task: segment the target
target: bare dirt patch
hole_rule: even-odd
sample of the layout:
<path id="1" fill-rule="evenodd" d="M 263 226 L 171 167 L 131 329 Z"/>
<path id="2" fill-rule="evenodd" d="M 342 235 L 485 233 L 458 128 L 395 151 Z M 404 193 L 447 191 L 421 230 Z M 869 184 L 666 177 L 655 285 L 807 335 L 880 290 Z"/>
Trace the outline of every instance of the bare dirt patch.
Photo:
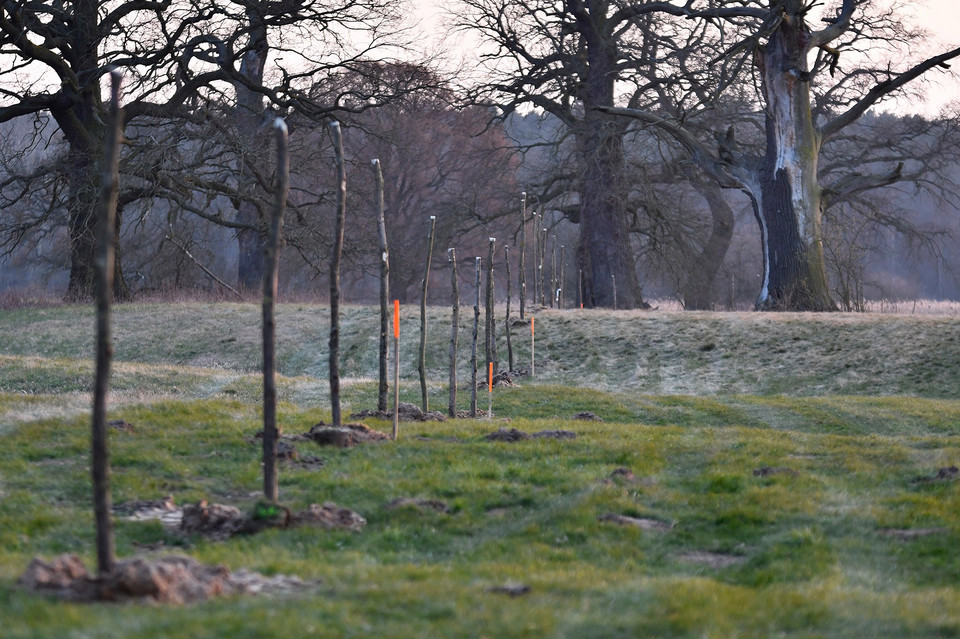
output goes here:
<path id="1" fill-rule="evenodd" d="M 360 444 L 385 441 L 391 438 L 386 434 L 375 430 L 361 423 L 350 423 L 339 426 L 330 425 L 320 422 L 312 427 L 303 437 L 316 443 L 321 446 L 331 446 L 343 448 L 352 447 Z"/>
<path id="2" fill-rule="evenodd" d="M 548 439 L 567 440 L 574 439 L 578 436 L 574 432 L 565 430 L 546 430 L 531 434 L 519 430 L 515 428 L 506 429 L 502 427 L 496 431 L 485 436 L 484 439 L 488 441 L 513 442 L 522 441 L 532 439 Z"/>
<path id="3" fill-rule="evenodd" d="M 571 419 L 583 421 L 603 422 L 603 419 L 591 412 L 587 411 L 577 412 Z"/>
<path id="4" fill-rule="evenodd" d="M 255 572 L 243 570 L 233 573 L 224 566 L 208 566 L 184 555 L 170 555 L 153 559 L 135 558 L 119 561 L 110 573 L 100 576 L 91 576 L 82 562 L 74 555 L 62 555 L 48 562 L 40 558 L 34 558 L 17 582 L 19 586 L 32 591 L 53 593 L 72 601 L 80 602 L 145 600 L 171 604 L 187 604 L 206 600 L 218 596 L 243 593 L 252 594 L 286 593 L 315 586 L 294 576 L 280 576 L 266 577 Z"/>
<path id="5" fill-rule="evenodd" d="M 424 412 L 420 407 L 414 404 L 406 402 L 400 402 L 398 408 L 398 421 L 404 422 L 415 421 L 446 421 L 447 416 L 438 411 L 428 411 Z M 393 411 L 382 411 L 364 410 L 350 415 L 350 419 L 358 419 L 375 418 L 388 421 L 392 421 L 393 417 Z"/>

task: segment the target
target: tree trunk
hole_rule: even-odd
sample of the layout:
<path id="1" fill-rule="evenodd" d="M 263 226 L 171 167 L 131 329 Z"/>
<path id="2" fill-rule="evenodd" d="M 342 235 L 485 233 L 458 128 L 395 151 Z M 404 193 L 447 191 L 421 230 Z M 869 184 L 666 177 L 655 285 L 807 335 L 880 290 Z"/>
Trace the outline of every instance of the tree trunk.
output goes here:
<path id="1" fill-rule="evenodd" d="M 521 198 L 521 214 L 519 234 L 519 254 L 518 277 L 519 317 L 521 321 L 525 318 L 526 285 L 525 266 L 526 210 L 527 193 L 522 191 Z"/>
<path id="2" fill-rule="evenodd" d="M 511 288 L 509 252 L 508 247 L 504 246 L 504 259 L 506 283 L 506 293 L 505 326 L 506 341 L 508 353 L 508 371 L 514 371 L 514 361 L 512 345 L 512 336 L 510 312 L 511 294 Z"/>
<path id="3" fill-rule="evenodd" d="M 489 249 L 487 269 L 485 315 L 485 330 L 486 364 L 485 371 L 488 372 L 490 364 L 494 364 L 494 372 L 497 372 L 498 364 L 497 360 L 495 311 L 494 307 L 495 299 L 494 263 L 495 253 L 495 238 L 489 238 Z"/>
<path id="4" fill-rule="evenodd" d="M 766 102 L 766 153 L 761 163 L 758 188 L 753 191 L 764 253 L 764 278 L 757 304 L 759 309 L 809 311 L 828 311 L 836 308 L 829 295 L 821 236 L 822 203 L 817 171 L 821 140 L 811 112 L 807 57 L 809 32 L 803 18 L 804 4 L 791 0 L 778 27 L 766 45 L 758 50 L 755 59 L 762 78 L 761 88 Z"/>
<path id="5" fill-rule="evenodd" d="M 722 264 L 732 239 L 735 220 L 734 212 L 723 196 L 719 186 L 702 182 L 694 178 L 691 182 L 696 189 L 705 199 L 711 212 L 712 222 L 711 234 L 705 243 L 701 252 L 690 261 L 688 274 L 681 288 L 685 310 L 711 310 L 714 306 L 713 286 L 717 274 Z"/>
<path id="6" fill-rule="evenodd" d="M 112 75 L 110 127 L 105 142 L 104 170 L 99 182 L 101 187 L 96 206 L 90 212 L 97 217 L 99 234 L 96 249 L 96 308 L 97 312 L 96 367 L 91 433 L 91 468 L 96 528 L 96 544 L 99 576 L 113 572 L 115 561 L 114 540 L 111 514 L 110 473 L 106 426 L 107 397 L 112 351 L 110 305 L 113 285 L 114 263 L 114 215 L 116 209 L 119 173 L 118 164 L 122 114 L 119 107 L 120 75 L 114 71 Z"/>

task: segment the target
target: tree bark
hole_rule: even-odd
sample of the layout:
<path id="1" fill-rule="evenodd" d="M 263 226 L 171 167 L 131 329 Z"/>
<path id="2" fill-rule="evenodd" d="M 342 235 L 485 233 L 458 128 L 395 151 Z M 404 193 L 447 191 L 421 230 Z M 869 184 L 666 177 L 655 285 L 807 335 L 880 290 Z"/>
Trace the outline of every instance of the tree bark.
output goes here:
<path id="1" fill-rule="evenodd" d="M 822 137 L 813 120 L 808 73 L 809 31 L 805 23 L 803 3 L 792 0 L 778 27 L 765 45 L 757 50 L 755 60 L 761 75 L 761 87 L 766 103 L 766 153 L 760 166 L 759 187 L 753 190 L 765 259 L 763 284 L 757 302 L 757 308 L 773 310 L 824 311 L 837 309 L 829 295 L 822 243 L 822 198 L 817 172 Z"/>
<path id="2" fill-rule="evenodd" d="M 511 320 L 510 316 L 511 290 L 511 279 L 509 255 L 509 247 L 504 246 L 504 259 L 506 282 L 505 330 L 508 353 L 508 371 L 514 371 L 514 361 L 511 334 L 512 333 L 510 324 Z"/>

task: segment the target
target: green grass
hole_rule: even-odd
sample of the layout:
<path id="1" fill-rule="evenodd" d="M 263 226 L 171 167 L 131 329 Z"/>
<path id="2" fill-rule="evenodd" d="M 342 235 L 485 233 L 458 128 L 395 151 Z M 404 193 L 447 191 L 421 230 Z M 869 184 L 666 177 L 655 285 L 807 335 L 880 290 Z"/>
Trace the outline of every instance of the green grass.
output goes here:
<path id="1" fill-rule="evenodd" d="M 0 633 L 4 637 L 255 637 L 284 636 L 497 637 L 960 637 L 960 482 L 915 482 L 960 461 L 960 400 L 946 382 L 912 394 L 884 366 L 909 359 L 899 348 L 918 348 L 918 342 L 883 342 L 884 352 L 850 354 L 874 374 L 877 392 L 854 392 L 833 358 L 817 356 L 800 371 L 780 369 L 801 347 L 770 347 L 799 336 L 809 351 L 843 350 L 871 331 L 949 336 L 957 328 L 941 320 L 919 332 L 914 319 L 873 318 L 878 327 L 859 317 L 617 314 L 578 315 L 545 314 L 543 325 L 578 336 L 537 345 L 539 377 L 494 392 L 495 419 L 402 424 L 400 441 L 347 449 L 323 449 L 300 442 L 300 452 L 324 458 L 320 469 L 280 466 L 280 502 L 294 509 L 330 501 L 356 510 L 369 521 L 363 531 L 281 530 L 219 542 L 175 536 L 153 522 L 116 521 L 117 555 L 128 558 L 159 542 L 203 561 L 318 581 L 313 589 L 285 597 L 234 597 L 188 606 L 70 604 L 21 590 L 14 583 L 32 557 L 76 553 L 92 566 L 94 536 L 89 479 L 89 345 L 69 327 L 92 323 L 87 310 L 65 307 L 0 312 L 0 435 Z M 180 503 L 203 499 L 254 508 L 261 484 L 258 447 L 246 441 L 260 427 L 255 308 L 236 305 L 118 306 L 118 340 L 111 416 L 133 424 L 133 432 L 110 431 L 113 502 L 173 495 Z M 285 433 L 302 432 L 329 414 L 324 371 L 317 370 L 325 346 L 323 309 L 305 305 L 283 308 L 287 324 L 279 420 Z M 374 360 L 359 333 L 375 326 L 354 326 L 353 377 L 343 385 L 349 411 L 375 406 Z M 493 443 L 483 437 L 499 427 L 573 430 L 577 439 Z M 772 392 L 760 364 L 786 376 L 819 380 L 789 393 Z M 450 513 L 383 506 L 396 497 L 440 499 Z M 652 531 L 598 519 L 608 513 L 662 522 L 670 527 Z M 447 332 L 438 310 L 434 370 L 443 368 Z M 645 373 L 619 359 L 641 351 L 661 367 Z M 528 584 L 531 593 L 515 598 L 488 589 L 511 581 Z M 401 395 L 412 402 L 420 396 L 413 365 L 406 372 Z M 438 372 L 430 388 L 433 407 L 446 407 L 446 389 Z M 658 392 L 669 378 L 671 387 L 701 384 L 696 393 Z M 603 371 L 611 374 L 601 385 L 575 383 Z M 174 328 L 185 314 L 198 320 L 181 335 Z M 595 412 L 604 422 L 573 421 L 579 411 Z M 635 481 L 610 478 L 620 466 L 632 470 Z M 760 477 L 752 472 L 764 466 L 792 470 Z M 598 343 L 585 335 L 630 335 Z M 725 349 L 746 351 L 717 364 Z M 930 345 L 926 361 L 946 356 Z M 374 420 L 369 425 L 389 432 L 390 424 Z M 370 312 L 356 306 L 347 318 Z"/>

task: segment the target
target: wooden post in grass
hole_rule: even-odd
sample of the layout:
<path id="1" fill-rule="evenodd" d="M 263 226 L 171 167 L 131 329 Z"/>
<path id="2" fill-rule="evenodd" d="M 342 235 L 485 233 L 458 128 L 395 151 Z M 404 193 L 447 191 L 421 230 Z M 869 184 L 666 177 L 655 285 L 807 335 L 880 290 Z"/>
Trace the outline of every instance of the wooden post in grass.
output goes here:
<path id="1" fill-rule="evenodd" d="M 539 257 L 540 253 L 539 244 L 539 211 L 535 208 L 533 216 L 533 230 L 534 234 L 533 239 L 533 270 L 534 280 L 533 305 L 535 306 L 539 303 L 540 283 L 540 278 Z"/>
<path id="2" fill-rule="evenodd" d="M 492 420 L 493 416 L 492 407 L 492 399 L 493 393 L 492 393 L 494 373 L 494 369 L 493 362 L 488 363 L 488 413 L 487 417 Z"/>
<path id="3" fill-rule="evenodd" d="M 510 314 L 511 290 L 511 278 L 509 256 L 509 246 L 504 246 L 505 268 L 507 286 L 506 295 L 505 326 L 507 347 L 508 351 L 508 371 L 514 371 L 514 362 L 511 337 Z"/>
<path id="4" fill-rule="evenodd" d="M 558 309 L 563 309 L 564 288 L 565 284 L 564 280 L 565 276 L 564 259 L 565 245 L 560 245 L 560 270 L 557 293 L 557 305 Z"/>
<path id="5" fill-rule="evenodd" d="M 532 315 L 530 324 L 531 330 L 531 374 L 531 379 L 535 374 L 535 319 Z"/>
<path id="6" fill-rule="evenodd" d="M 393 439 L 396 441 L 399 435 L 399 340 L 400 333 L 399 326 L 399 300 L 395 298 L 394 303 L 393 323 L 394 343 L 394 391 L 393 414 Z"/>
<path id="7" fill-rule="evenodd" d="M 495 327 L 495 315 L 494 300 L 495 302 L 494 278 L 495 240 L 492 236 L 489 240 L 489 246 L 486 287 L 485 320 L 486 334 L 485 338 L 486 352 L 486 361 L 494 363 L 495 371 L 497 368 L 497 357 Z"/>
<path id="8" fill-rule="evenodd" d="M 379 362 L 378 411 L 386 412 L 388 399 L 388 361 L 389 311 L 389 257 L 384 212 L 384 185 L 382 172 L 379 159 L 373 159 L 372 164 L 375 173 L 376 189 L 375 199 L 378 219 L 378 234 L 380 254 L 380 321 Z"/>
<path id="9" fill-rule="evenodd" d="M 526 284 L 525 279 L 525 224 L 527 192 L 521 192 L 521 212 L 519 242 L 518 288 L 519 306 L 519 317 L 521 321 L 524 319 L 525 313 Z M 511 361 L 511 371 L 512 369 L 512 359 Z"/>
<path id="10" fill-rule="evenodd" d="M 555 300 L 557 296 L 558 283 L 557 276 L 557 237 L 555 233 L 553 236 L 552 258 L 550 282 L 551 283 L 550 294 L 550 307 L 553 308 Z"/>
<path id="11" fill-rule="evenodd" d="M 457 380 L 457 370 L 456 366 L 458 342 L 459 322 L 459 316 L 460 312 L 457 267 L 455 248 L 448 248 L 448 261 L 451 265 L 452 309 L 452 316 L 449 361 L 449 391 L 448 414 L 451 418 L 456 418 Z"/>
<path id="12" fill-rule="evenodd" d="M 474 318 L 472 339 L 471 360 L 471 390 L 470 417 L 477 418 L 477 360 L 478 338 L 481 296 L 481 257 L 475 257 L 475 285 L 476 297 L 474 307 Z"/>
<path id="13" fill-rule="evenodd" d="M 113 294 L 114 266 L 114 234 L 119 174 L 118 169 L 119 146 L 122 133 L 122 111 L 119 105 L 121 74 L 113 70 L 111 78 L 110 118 L 108 124 L 100 192 L 97 204 L 98 241 L 96 263 L 96 367 L 91 432 L 91 470 L 96 531 L 96 546 L 98 574 L 103 576 L 113 571 L 115 564 L 114 538 L 111 514 L 110 471 L 107 440 L 106 413 L 112 351 L 111 324 L 111 305 Z"/>
<path id="14" fill-rule="evenodd" d="M 343 247 L 347 188 L 341 128 L 339 121 L 330 124 L 333 140 L 337 178 L 336 213 L 334 233 L 334 244 L 332 250 L 330 272 L 330 310 L 331 316 L 329 346 L 329 377 L 331 401 L 332 422 L 334 426 L 340 426 L 342 422 L 341 410 L 339 360 L 340 304 L 340 266 Z"/>
<path id="15" fill-rule="evenodd" d="M 546 253 L 547 235 L 547 228 L 541 228 L 542 233 L 540 241 L 539 272 L 540 270 L 540 306 L 546 306 L 546 288 L 547 284 L 545 280 L 544 263 Z M 541 212 L 541 223 L 543 216 Z"/>
<path id="16" fill-rule="evenodd" d="M 288 132 L 284 120 L 277 118 L 275 122 L 277 153 L 276 188 L 275 201 L 269 224 L 264 259 L 262 314 L 263 362 L 263 447 L 264 497 L 275 504 L 278 500 L 277 446 L 280 434 L 276 416 L 277 392 L 275 378 L 275 306 L 278 289 L 278 267 L 284 209 L 289 188 Z"/>
<path id="17" fill-rule="evenodd" d="M 422 409 L 425 414 L 429 409 L 428 402 L 425 361 L 426 339 L 426 309 L 428 284 L 431 266 L 436 220 L 436 216 L 430 216 L 430 228 L 428 238 L 428 244 L 427 257 L 424 275 L 421 285 L 420 320 L 420 342 L 418 354 L 418 369 L 421 391 Z"/>
<path id="18" fill-rule="evenodd" d="M 579 308 L 582 309 L 584 308 L 583 295 L 583 273 L 582 269 L 579 269 L 578 274 L 578 290 L 577 295 L 579 302 Z"/>
<path id="19" fill-rule="evenodd" d="M 613 304 L 614 310 L 618 309 L 617 308 L 617 299 L 616 280 L 615 275 L 611 274 L 612 282 Z"/>

